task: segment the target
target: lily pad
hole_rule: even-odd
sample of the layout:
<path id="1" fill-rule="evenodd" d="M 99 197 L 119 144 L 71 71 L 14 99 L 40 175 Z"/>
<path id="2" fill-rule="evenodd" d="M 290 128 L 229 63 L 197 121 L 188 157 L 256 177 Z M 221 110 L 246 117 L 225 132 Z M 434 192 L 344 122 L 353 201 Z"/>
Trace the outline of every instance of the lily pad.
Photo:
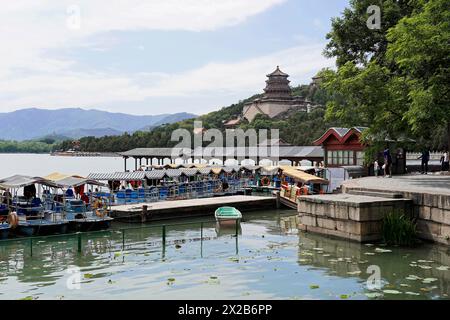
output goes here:
<path id="1" fill-rule="evenodd" d="M 310 289 L 317 289 L 321 286 L 317 285 L 310 285 L 310 287 L 309 285 Z"/>
<path id="2" fill-rule="evenodd" d="M 450 270 L 450 267 L 448 266 L 438 266 L 440 267 L 436 267 L 436 269 L 442 271 L 446 271 Z"/>
<path id="3" fill-rule="evenodd" d="M 383 297 L 383 294 L 378 292 L 371 292 L 369 293 L 365 293 L 365 295 L 369 298 L 376 298 Z"/>
<path id="4" fill-rule="evenodd" d="M 410 275 L 404 279 L 409 280 L 413 280 L 411 281 L 421 280 L 422 278 L 415 275 Z"/>
<path id="5" fill-rule="evenodd" d="M 426 283 L 430 283 L 434 282 L 438 280 L 437 278 L 426 278 L 421 282 Z"/>
<path id="6" fill-rule="evenodd" d="M 392 252 L 392 250 L 379 248 L 375 248 L 375 252 L 382 253 L 387 253 Z"/>
<path id="7" fill-rule="evenodd" d="M 362 273 L 360 270 L 356 270 L 358 271 L 347 272 L 347 274 L 352 275 L 358 275 Z"/>
<path id="8" fill-rule="evenodd" d="M 340 297 L 342 299 L 348 299 L 349 297 L 349 295 L 345 294 L 341 294 Z"/>
<path id="9" fill-rule="evenodd" d="M 432 269 L 432 267 L 431 266 L 419 265 L 418 266 L 422 269 L 426 269 L 424 270 Z"/>
<path id="10" fill-rule="evenodd" d="M 386 294 L 391 294 L 396 295 L 401 294 L 401 292 L 397 290 L 392 290 L 388 289 L 390 290 L 384 290 L 382 291 Z"/>

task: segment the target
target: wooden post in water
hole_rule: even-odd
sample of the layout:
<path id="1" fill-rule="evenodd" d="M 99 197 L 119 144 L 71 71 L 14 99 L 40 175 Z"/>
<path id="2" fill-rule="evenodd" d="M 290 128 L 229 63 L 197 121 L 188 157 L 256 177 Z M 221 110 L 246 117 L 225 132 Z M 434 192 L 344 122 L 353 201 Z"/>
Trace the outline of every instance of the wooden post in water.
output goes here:
<path id="1" fill-rule="evenodd" d="M 277 191 L 276 194 L 276 208 L 279 209 L 280 209 L 280 191 Z"/>
<path id="2" fill-rule="evenodd" d="M 166 247 L 165 249 L 166 243 L 166 227 L 164 224 L 162 227 L 162 256 L 164 259 L 165 255 L 165 251 Z"/>
<path id="3" fill-rule="evenodd" d="M 145 223 L 147 218 L 148 207 L 147 205 L 143 205 L 141 213 L 141 223 Z"/>
<path id="4" fill-rule="evenodd" d="M 79 231 L 77 234 L 78 249 L 78 253 L 81 253 L 82 251 L 82 243 L 81 234 Z"/>
<path id="5" fill-rule="evenodd" d="M 200 226 L 201 228 L 201 240 L 200 238 L 201 242 L 201 257 L 203 257 L 203 227 L 204 223 L 202 221 Z"/>
<path id="6" fill-rule="evenodd" d="M 124 253 L 125 249 L 125 229 L 123 229 L 122 232 L 122 250 Z"/>

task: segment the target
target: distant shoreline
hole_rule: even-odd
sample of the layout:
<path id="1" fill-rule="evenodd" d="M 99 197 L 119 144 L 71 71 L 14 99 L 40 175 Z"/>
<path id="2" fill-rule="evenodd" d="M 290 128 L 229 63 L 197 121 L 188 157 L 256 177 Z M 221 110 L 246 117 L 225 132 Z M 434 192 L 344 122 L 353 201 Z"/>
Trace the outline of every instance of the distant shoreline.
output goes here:
<path id="1" fill-rule="evenodd" d="M 59 152 L 54 152 L 50 153 L 51 156 L 55 156 L 76 157 L 121 157 L 121 155 L 117 153 L 113 152 L 76 152 L 78 151 L 73 152 L 61 151 Z"/>
<path id="2" fill-rule="evenodd" d="M 46 152 L 45 153 L 27 152 L 0 152 L 0 155 L 48 155 L 52 156 L 71 157 L 121 157 L 121 155 L 117 153 L 109 152 L 54 152 L 50 153 Z"/>

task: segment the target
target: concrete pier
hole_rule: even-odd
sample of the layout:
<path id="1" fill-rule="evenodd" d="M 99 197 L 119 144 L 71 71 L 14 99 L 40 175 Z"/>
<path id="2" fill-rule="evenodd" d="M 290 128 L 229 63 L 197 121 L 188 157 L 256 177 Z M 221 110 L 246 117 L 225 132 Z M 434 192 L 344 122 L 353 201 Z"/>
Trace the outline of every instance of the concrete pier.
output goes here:
<path id="1" fill-rule="evenodd" d="M 417 223 L 418 235 L 420 238 L 448 245 L 450 245 L 450 176 L 432 175 L 407 175 L 390 178 L 380 178 L 370 177 L 346 181 L 343 185 L 343 192 L 348 193 L 355 193 L 380 192 L 390 194 L 399 194 L 404 198 L 413 200 L 413 213 L 418 218 Z"/>
<path id="2" fill-rule="evenodd" d="M 362 242 L 381 240 L 382 219 L 386 213 L 401 209 L 410 214 L 417 220 L 417 232 L 419 238 L 436 242 L 443 244 L 450 245 L 450 176 L 430 175 L 406 175 L 391 178 L 369 177 L 345 181 L 342 187 L 343 194 L 315 196 L 304 196 L 299 199 L 298 208 L 301 229 L 317 233 L 330 235 Z"/>
<path id="3" fill-rule="evenodd" d="M 341 194 L 329 195 L 304 196 L 299 199 L 298 209 L 299 213 L 299 227 L 301 230 L 344 238 L 360 242 L 377 241 L 382 239 L 382 221 L 385 215 L 396 210 L 409 211 L 412 205 L 412 201 L 407 199 L 399 199 L 359 195 Z"/>
<path id="4" fill-rule="evenodd" d="M 217 208 L 224 206 L 231 206 L 236 208 L 243 213 L 249 211 L 261 209 L 276 209 L 276 197 L 246 196 L 227 196 L 225 197 L 201 198 L 197 199 L 170 201 L 124 205 L 112 207 L 111 216 L 116 219 L 120 220 L 135 221 L 151 221 L 172 219 L 201 216 L 209 216 L 214 219 L 214 213 Z"/>

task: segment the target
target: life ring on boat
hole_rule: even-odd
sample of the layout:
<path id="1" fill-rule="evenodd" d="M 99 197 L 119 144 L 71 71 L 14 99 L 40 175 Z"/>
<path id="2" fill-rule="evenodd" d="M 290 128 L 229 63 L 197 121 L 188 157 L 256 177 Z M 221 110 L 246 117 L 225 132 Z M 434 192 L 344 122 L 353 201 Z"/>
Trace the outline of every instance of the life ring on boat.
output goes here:
<path id="1" fill-rule="evenodd" d="M 271 182 L 269 178 L 267 177 L 263 177 L 261 180 L 261 185 L 264 186 L 269 186 Z"/>
<path id="2" fill-rule="evenodd" d="M 106 211 L 99 209 L 95 210 L 96 217 L 97 216 L 100 218 L 104 218 L 106 214 Z"/>
<path id="3" fill-rule="evenodd" d="M 16 212 L 11 212 L 8 214 L 7 221 L 11 228 L 16 228 L 18 226 L 19 220 L 18 216 Z"/>

